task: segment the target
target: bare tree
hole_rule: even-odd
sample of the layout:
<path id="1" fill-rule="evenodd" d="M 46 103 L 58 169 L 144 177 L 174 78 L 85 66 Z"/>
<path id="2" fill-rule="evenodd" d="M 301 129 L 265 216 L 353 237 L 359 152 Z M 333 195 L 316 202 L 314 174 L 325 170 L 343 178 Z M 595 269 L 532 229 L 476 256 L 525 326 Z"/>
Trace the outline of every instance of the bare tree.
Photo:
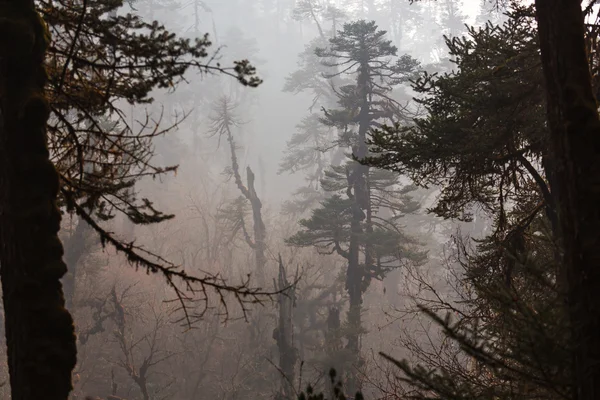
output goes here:
<path id="1" fill-rule="evenodd" d="M 210 134 L 221 137 L 225 136 L 229 146 L 231 162 L 231 173 L 237 187 L 242 195 L 233 205 L 233 209 L 226 210 L 226 214 L 231 214 L 235 220 L 235 224 L 242 232 L 245 240 L 249 247 L 253 249 L 255 257 L 255 264 L 258 283 L 264 286 L 266 282 L 265 271 L 267 261 L 266 254 L 266 230 L 262 214 L 262 203 L 255 189 L 255 175 L 249 166 L 246 169 L 246 184 L 245 186 L 240 173 L 240 168 L 236 153 L 237 148 L 232 129 L 240 126 L 241 122 L 235 114 L 236 106 L 229 97 L 220 97 L 214 110 L 216 112 L 211 119 L 211 127 Z M 246 201 L 250 203 L 252 213 L 253 229 L 253 236 L 248 232 L 244 218 L 244 208 Z"/>
<path id="2" fill-rule="evenodd" d="M 169 388 L 174 383 L 175 378 L 170 379 L 167 383 L 158 389 L 150 390 L 149 381 L 152 371 L 156 366 L 174 356 L 173 352 L 161 348 L 164 343 L 160 343 L 163 328 L 167 322 L 164 315 L 151 307 L 153 316 L 152 326 L 148 332 L 138 337 L 134 336 L 129 325 L 124 307 L 123 300 L 131 286 L 123 290 L 119 296 L 114 285 L 111 291 L 111 299 L 114 310 L 112 314 L 112 322 L 116 325 L 113 335 L 119 346 L 121 357 L 117 364 L 124 369 L 140 390 L 143 400 L 149 400 Z"/>

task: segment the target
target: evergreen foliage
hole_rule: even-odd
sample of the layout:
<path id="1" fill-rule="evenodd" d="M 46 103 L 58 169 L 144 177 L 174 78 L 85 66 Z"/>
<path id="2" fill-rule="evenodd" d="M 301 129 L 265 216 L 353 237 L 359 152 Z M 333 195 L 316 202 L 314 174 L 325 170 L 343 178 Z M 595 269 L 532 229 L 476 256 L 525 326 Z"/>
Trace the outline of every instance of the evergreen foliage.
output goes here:
<path id="1" fill-rule="evenodd" d="M 318 119 L 321 124 L 335 129 L 339 134 L 330 145 L 342 151 L 351 150 L 339 162 L 322 171 L 321 188 L 324 198 L 309 218 L 300 221 L 302 230 L 286 240 L 291 245 L 305 247 L 310 246 L 325 254 L 337 253 L 347 261 L 345 286 L 349 296 L 349 309 L 347 321 L 342 331 L 346 341 L 345 349 L 338 352 L 336 365 L 348 375 L 348 386 L 355 390 L 359 384 L 353 372 L 362 364 L 359 353 L 359 338 L 364 331 L 361 322 L 362 297 L 372 279 L 383 279 L 391 269 L 400 267 L 404 262 L 422 262 L 426 254 L 415 249 L 417 242 L 403 233 L 397 222 L 403 213 L 415 211 L 418 207 L 407 194 L 414 188 L 401 185 L 397 174 L 366 167 L 355 160 L 368 156 L 367 135 L 369 129 L 382 125 L 383 121 L 399 121 L 405 118 L 403 107 L 392 95 L 392 88 L 408 81 L 418 68 L 418 63 L 408 56 L 396 57 L 397 50 L 385 36 L 386 32 L 379 30 L 374 22 L 357 21 L 344 24 L 343 29 L 330 39 L 328 47 L 315 47 L 315 54 L 329 71 L 322 77 L 343 85 L 332 87 L 336 97 L 337 108 L 323 107 L 324 115 Z"/>
<path id="2" fill-rule="evenodd" d="M 542 193 L 549 190 L 538 169 L 547 150 L 544 141 L 546 129 L 536 33 L 532 25 L 533 10 L 520 8 L 513 11 L 509 20 L 502 26 L 487 25 L 482 28 L 470 28 L 468 37 L 447 39 L 448 47 L 457 67 L 455 72 L 440 75 L 424 73 L 413 87 L 421 95 L 416 101 L 423 105 L 428 114 L 425 118 L 416 118 L 414 126 L 402 127 L 384 127 L 373 132 L 372 140 L 374 157 L 369 162 L 374 165 L 409 175 L 417 183 L 423 185 L 439 185 L 442 191 L 440 199 L 433 211 L 443 218 L 469 219 L 462 211 L 475 203 L 502 218 L 504 208 L 528 182 L 538 184 Z"/>
<path id="3" fill-rule="evenodd" d="M 560 275 L 560 254 L 553 189 L 554 172 L 549 150 L 537 32 L 533 23 L 533 8 L 514 5 L 507 13 L 507 21 L 501 26 L 487 25 L 481 29 L 469 28 L 467 38 L 447 38 L 446 42 L 456 65 L 456 71 L 438 76 L 424 74 L 413 86 L 422 96 L 417 100 L 428 111 L 426 116 L 415 120 L 414 127 L 387 126 L 374 130 L 371 142 L 377 155 L 368 160 L 368 164 L 407 174 L 421 185 L 441 185 L 441 196 L 431 211 L 444 218 L 470 219 L 472 207 L 478 207 L 492 217 L 494 230 L 490 235 L 477 243 L 474 250 L 461 239 L 456 238 L 457 260 L 463 274 L 459 281 L 461 301 L 456 305 L 440 302 L 434 311 L 425 307 L 421 308 L 444 332 L 448 339 L 437 351 L 444 357 L 432 361 L 426 351 L 416 352 L 417 364 L 387 358 L 403 372 L 402 380 L 408 383 L 408 398 L 425 399 L 436 397 L 451 399 L 548 399 L 571 398 L 573 386 L 570 331 L 565 306 L 564 280 Z M 445 319 L 438 315 L 445 311 L 449 314 Z"/>

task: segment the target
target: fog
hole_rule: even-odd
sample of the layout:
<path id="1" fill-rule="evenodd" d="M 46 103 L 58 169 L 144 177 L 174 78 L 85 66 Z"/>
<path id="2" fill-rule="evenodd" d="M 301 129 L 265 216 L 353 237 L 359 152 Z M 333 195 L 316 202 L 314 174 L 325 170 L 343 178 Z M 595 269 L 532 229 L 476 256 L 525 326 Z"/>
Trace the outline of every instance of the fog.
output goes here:
<path id="1" fill-rule="evenodd" d="M 258 168 L 259 159 L 263 160 L 265 175 L 262 179 L 268 183 L 263 196 L 267 197 L 269 205 L 276 208 L 283 201 L 303 182 L 302 174 L 276 174 L 287 143 L 297 124 L 307 112 L 313 97 L 310 93 L 287 93 L 282 91 L 287 77 L 298 68 L 298 55 L 310 41 L 318 36 L 318 29 L 311 20 L 297 21 L 293 18 L 294 2 L 268 2 L 253 4 L 243 1 L 206 1 L 163 4 L 159 2 L 133 6 L 143 15 L 156 19 L 186 36 L 208 33 L 216 46 L 222 46 L 220 53 L 223 60 L 241 59 L 248 58 L 256 65 L 265 83 L 255 89 L 232 89 L 236 91 L 245 91 L 252 99 L 252 107 L 244 117 L 248 124 L 244 126 L 242 136 L 243 144 L 244 164 Z M 446 50 L 442 35 L 452 34 L 442 19 L 443 5 L 423 3 L 415 13 L 420 20 L 406 30 L 406 38 L 400 42 L 392 39 L 401 54 L 409 54 L 424 63 L 433 63 L 443 58 Z M 360 7 L 368 9 L 368 1 L 330 2 L 349 14 L 344 20 L 361 19 L 375 20 L 380 28 L 392 32 L 386 8 L 398 6 L 397 24 L 402 24 L 402 9 L 410 10 L 410 6 L 401 2 L 388 4 L 373 2 L 377 10 L 371 13 L 356 11 Z M 214 77 L 204 77 L 202 83 L 197 82 L 198 77 L 193 77 L 193 82 L 162 99 L 164 104 L 179 105 L 203 123 L 210 111 L 209 107 L 195 107 L 181 104 L 182 92 L 198 90 L 203 104 L 211 104 L 211 99 L 204 96 L 203 83 L 212 87 L 219 85 Z M 450 2 L 463 16 L 462 21 L 454 21 L 454 25 L 484 23 L 489 14 L 494 21 L 498 16 L 480 11 L 494 8 L 477 0 Z M 174 135 L 189 144 L 190 132 L 182 129 Z M 194 132 L 205 140 L 205 127 Z M 203 150 L 211 154 L 215 146 L 203 146 Z M 465 30 L 461 29 L 453 35 L 458 35 Z M 227 93 L 229 89 L 223 88 L 221 93 Z"/>
<path id="2" fill-rule="evenodd" d="M 397 57 L 409 54 L 421 70 L 443 73 L 452 70 L 444 38 L 465 35 L 467 25 L 482 26 L 488 20 L 499 22 L 503 17 L 480 0 L 446 0 L 410 3 L 406 0 L 206 0 L 133 0 L 119 9 L 119 14 L 133 12 L 149 20 L 157 20 L 178 35 L 193 38 L 208 34 L 212 44 L 207 57 L 223 65 L 248 58 L 263 81 L 257 88 L 247 87 L 217 71 L 188 70 L 185 81 L 166 89 L 155 89 L 153 104 L 122 104 L 122 110 L 134 126 L 148 114 L 163 127 L 174 127 L 153 141 L 153 166 L 178 166 L 176 171 L 138 179 L 133 189 L 140 198 L 148 198 L 156 209 L 175 216 L 159 223 L 133 223 L 122 215 L 101 223 L 104 228 L 168 266 L 170 262 L 192 276 L 212 276 L 213 281 L 237 287 L 242 295 L 198 284 L 193 292 L 179 281 L 179 293 L 160 276 L 134 267 L 110 245 L 103 246 L 91 228 L 75 215 L 65 213 L 61 235 L 70 272 L 65 285 L 78 336 L 78 362 L 74 375 L 73 400 L 93 396 L 103 399 L 282 399 L 295 396 L 309 385 L 326 391 L 330 367 L 336 369 L 349 393 L 359 389 L 370 399 L 403 397 L 392 365 L 377 355 L 381 351 L 398 358 L 423 361 L 422 357 L 436 357 L 436 351 L 450 352 L 439 330 L 415 305 L 458 300 L 461 294 L 454 238 L 481 238 L 491 228 L 488 216 L 474 208 L 475 218 L 468 222 L 438 218 L 426 210 L 435 205 L 440 190 L 434 185 L 414 189 L 409 200 L 396 193 L 403 207 L 380 205 L 374 213 L 383 218 L 397 215 L 398 239 L 410 236 L 402 255 L 387 256 L 379 266 L 387 271 L 366 282 L 359 311 L 349 309 L 346 259 L 330 246 L 301 244 L 308 236 L 293 236 L 307 227 L 301 224 L 326 198 L 323 179 L 336 183 L 330 165 L 340 167 L 351 147 L 334 144 L 345 130 L 334 124 L 324 129 L 328 144 L 289 147 L 303 120 L 312 116 L 316 122 L 337 105 L 335 96 L 355 75 L 324 79 L 319 71 L 313 49 L 305 49 L 322 35 L 324 44 L 349 21 L 373 21 L 397 49 Z M 423 112 L 411 97 L 416 96 L 407 77 L 390 91 L 390 98 L 405 109 L 407 121 Z M 288 212 L 296 190 L 311 186 L 316 198 L 302 210 Z M 297 155 L 311 147 L 314 152 L 306 165 L 281 170 L 286 154 Z M 393 172 L 380 179 L 394 180 L 394 189 L 411 185 L 410 177 Z M 286 84 L 293 73 L 309 65 L 304 77 L 306 83 Z M 331 84 L 318 95 L 310 79 Z M 352 328 L 358 317 L 360 332 L 348 333 Z M 284 341 L 295 350 L 284 354 Z M 337 18 L 326 13 L 335 7 Z M 282 334 L 282 326 L 293 331 Z"/>

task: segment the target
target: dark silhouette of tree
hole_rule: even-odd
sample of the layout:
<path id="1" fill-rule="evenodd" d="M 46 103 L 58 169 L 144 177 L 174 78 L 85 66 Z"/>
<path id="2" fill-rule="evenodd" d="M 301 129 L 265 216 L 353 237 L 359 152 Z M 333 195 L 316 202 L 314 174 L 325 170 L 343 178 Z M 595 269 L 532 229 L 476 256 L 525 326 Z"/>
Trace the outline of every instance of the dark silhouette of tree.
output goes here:
<path id="1" fill-rule="evenodd" d="M 50 160 L 47 144 L 46 125 L 50 111 L 49 105 L 44 91 L 48 78 L 44 62 L 50 38 L 46 26 L 35 10 L 33 2 L 25 1 L 1 2 L 0 29 L 4 38 L 0 51 L 2 73 L 0 84 L 0 149 L 1 157 L 0 180 L 1 194 L 0 238 L 1 242 L 0 257 L 6 339 L 12 398 L 22 400 L 41 398 L 66 400 L 71 389 L 71 372 L 76 362 L 75 334 L 72 317 L 66 309 L 60 279 L 66 273 L 66 266 L 62 259 L 63 248 L 58 236 L 61 216 L 56 201 L 59 188 L 59 175 Z"/>
<path id="2" fill-rule="evenodd" d="M 573 373 L 575 388 L 572 399 L 585 400 L 596 398 L 600 393 L 600 369 L 596 361 L 600 358 L 600 339 L 597 333 L 600 328 L 600 300 L 596 294 L 600 285 L 600 250 L 600 217 L 598 205 L 600 201 L 600 125 L 597 100 L 593 89 L 586 49 L 584 14 L 580 3 L 561 0 L 535 1 L 541 54 L 542 68 L 544 72 L 550 148 L 556 169 L 556 202 L 563 256 L 559 273 L 562 279 L 566 279 L 568 311 L 571 325 L 574 369 Z"/>
<path id="3" fill-rule="evenodd" d="M 597 176 L 590 170 L 559 169 L 571 156 L 553 147 L 553 140 L 566 133 L 561 128 L 570 125 L 560 118 L 573 115 L 561 108 L 587 110 L 593 128 L 597 124 L 596 103 L 575 101 L 576 97 L 565 97 L 563 77 L 571 77 L 589 100 L 590 94 L 589 70 L 580 65 L 569 70 L 572 74 L 552 72 L 545 76 L 559 81 L 543 82 L 542 68 L 562 68 L 577 57 L 552 48 L 534 28 L 534 8 L 513 5 L 503 26 L 488 25 L 481 29 L 469 29 L 469 37 L 446 39 L 451 55 L 457 64 L 456 72 L 439 76 L 425 76 L 415 83 L 415 90 L 426 95 L 418 100 L 426 109 L 429 115 L 416 121 L 413 127 L 384 127 L 373 132 L 374 151 L 379 157 L 368 160 L 368 164 L 408 174 L 420 185 L 441 185 L 442 195 L 431 211 L 445 218 L 470 219 L 471 205 L 481 206 L 493 219 L 493 233 L 478 243 L 474 252 L 461 240 L 456 241 L 459 264 L 464 272 L 460 282 L 467 285 L 459 306 L 441 302 L 421 307 L 459 348 L 453 353 L 449 346 L 439 352 L 447 356 L 443 362 L 429 358 L 425 352 L 419 353 L 424 366 L 390 359 L 402 370 L 415 398 L 430 398 L 432 393 L 445 398 L 581 398 L 586 367 L 595 342 L 589 332 L 574 340 L 575 334 L 595 323 L 593 307 L 582 306 L 586 300 L 578 297 L 586 290 L 570 281 L 583 271 L 563 260 L 562 253 L 569 254 L 577 247 L 565 247 L 564 217 L 573 222 L 580 211 L 571 201 L 564 203 L 564 191 L 576 196 L 577 187 L 564 185 L 586 176 L 593 180 Z M 573 10 L 546 17 L 558 24 L 567 14 L 576 20 L 583 14 Z M 544 87 L 552 87 L 547 94 L 550 98 L 549 114 L 545 114 Z M 580 44 L 572 31 L 570 46 L 584 45 L 582 27 Z M 540 63 L 540 46 L 553 56 Z M 557 40 L 565 31 L 555 30 L 546 40 Z M 584 357 L 578 344 L 591 340 Z M 438 316 L 444 312 L 458 317 L 453 320 Z M 591 245 L 596 236 L 585 234 L 587 243 Z M 578 154 L 582 160 L 592 156 L 584 151 Z M 585 219 L 593 225 L 594 210 Z M 565 297 L 575 287 L 578 292 L 574 297 Z M 587 66 L 595 65 L 592 51 Z M 597 34 L 592 30 L 587 33 L 588 41 Z M 594 150 L 593 141 L 581 145 Z M 466 356 L 467 364 L 455 361 Z M 586 389 L 593 393 L 591 379 Z M 579 49 L 579 61 L 586 54 Z M 577 114 L 577 123 L 586 119 Z M 587 128 L 578 129 L 576 137 Z M 576 237 L 571 230 L 571 242 Z"/>
<path id="4" fill-rule="evenodd" d="M 148 251 L 121 240 L 100 226 L 120 211 L 134 223 L 155 223 L 171 217 L 156 210 L 148 199 L 137 199 L 131 188 L 140 177 L 173 171 L 175 167 L 156 167 L 151 164 L 153 137 L 175 127 L 161 127 L 149 114 L 139 129 L 129 125 L 120 106 L 125 102 L 132 104 L 148 104 L 153 101 L 149 94 L 155 88 L 173 88 L 190 68 L 231 75 L 244 85 L 255 86 L 260 83 L 252 66 L 244 60 L 229 68 L 202 62 L 208 55 L 209 39 L 205 37 L 194 42 L 179 38 L 155 22 L 148 23 L 131 14 L 117 16 L 115 11 L 123 5 L 122 1 L 35 2 L 13 0 L 1 3 L 0 29 L 6 40 L 0 47 L 2 75 L 0 112 L 2 116 L 0 134 L 2 158 L 0 235 L 3 244 L 0 256 L 12 398 L 17 400 L 41 398 L 66 400 L 71 389 L 71 373 L 76 361 L 75 337 L 72 319 L 65 307 L 60 279 L 66 272 L 62 245 L 57 235 L 61 218 L 59 207 L 78 214 L 100 237 L 102 242 L 111 244 L 134 264 L 163 275 L 177 294 L 183 305 L 186 297 L 178 284 L 187 283 L 190 290 L 206 294 L 208 287 L 221 293 L 232 292 L 252 297 L 257 294 L 246 285 L 228 285 L 216 276 L 194 277 Z"/>

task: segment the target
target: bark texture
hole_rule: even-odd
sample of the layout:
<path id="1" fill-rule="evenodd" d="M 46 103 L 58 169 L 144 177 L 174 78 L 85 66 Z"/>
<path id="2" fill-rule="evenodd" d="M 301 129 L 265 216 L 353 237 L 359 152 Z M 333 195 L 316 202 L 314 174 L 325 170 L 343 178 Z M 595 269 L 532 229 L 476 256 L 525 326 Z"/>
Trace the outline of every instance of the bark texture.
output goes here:
<path id="1" fill-rule="evenodd" d="M 567 296 L 572 334 L 575 389 L 573 399 L 590 400 L 600 398 L 600 297 L 597 292 L 600 288 L 600 125 L 596 101 L 593 94 L 584 40 L 584 22 L 580 3 L 573 0 L 536 0 L 536 8 L 543 67 L 547 89 L 547 107 L 551 136 L 553 163 L 556 167 L 556 187 L 551 188 L 556 200 L 563 258 L 561 275 L 566 278 Z"/>
<path id="2" fill-rule="evenodd" d="M 57 234 L 60 227 L 61 216 L 56 204 L 59 182 L 58 174 L 50 161 L 46 141 L 46 125 L 49 114 L 49 108 L 44 92 L 47 76 L 44 66 L 45 51 L 50 39 L 45 24 L 35 10 L 32 0 L 8 0 L 0 3 L 0 267 L 5 315 L 5 327 L 12 400 L 66 400 L 72 388 L 71 375 L 76 362 L 76 351 L 73 321 L 65 306 L 60 279 L 68 269 L 62 259 L 63 248 Z"/>

